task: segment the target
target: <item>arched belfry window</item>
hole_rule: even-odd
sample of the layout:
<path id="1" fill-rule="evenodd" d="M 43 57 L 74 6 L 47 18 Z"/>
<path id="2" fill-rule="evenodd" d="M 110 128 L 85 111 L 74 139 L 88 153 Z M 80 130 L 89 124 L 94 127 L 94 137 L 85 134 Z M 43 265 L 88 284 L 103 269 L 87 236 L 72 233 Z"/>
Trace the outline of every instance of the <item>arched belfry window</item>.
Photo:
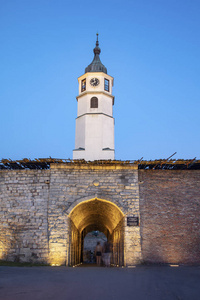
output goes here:
<path id="1" fill-rule="evenodd" d="M 98 108 L 98 98 L 96 97 L 92 97 L 90 103 L 90 108 Z"/>

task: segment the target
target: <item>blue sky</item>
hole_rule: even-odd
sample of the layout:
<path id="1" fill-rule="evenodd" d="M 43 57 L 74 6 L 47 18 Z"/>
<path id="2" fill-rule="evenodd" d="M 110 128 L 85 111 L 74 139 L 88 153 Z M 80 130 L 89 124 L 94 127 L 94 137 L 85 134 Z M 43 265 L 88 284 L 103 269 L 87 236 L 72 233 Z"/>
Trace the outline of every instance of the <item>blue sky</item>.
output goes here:
<path id="1" fill-rule="evenodd" d="M 98 31 L 101 51 L 101 60 L 108 70 L 108 74 L 114 77 L 113 93 L 115 97 L 114 113 L 115 123 L 115 141 L 116 159 L 128 160 L 143 159 L 147 160 L 165 158 L 177 151 L 175 158 L 191 159 L 195 157 L 199 158 L 200 142 L 200 33 L 200 0 L 190 0 L 109 0 L 96 1 L 38 0 L 0 0 L 0 62 L 1 66 L 0 79 L 0 102 L 1 106 L 0 129 L 0 158 L 22 159 L 27 158 L 45 158 L 50 156 L 56 158 L 72 158 L 75 141 L 75 120 L 77 112 L 78 77 L 84 74 L 85 67 L 92 62 L 97 30 Z"/>

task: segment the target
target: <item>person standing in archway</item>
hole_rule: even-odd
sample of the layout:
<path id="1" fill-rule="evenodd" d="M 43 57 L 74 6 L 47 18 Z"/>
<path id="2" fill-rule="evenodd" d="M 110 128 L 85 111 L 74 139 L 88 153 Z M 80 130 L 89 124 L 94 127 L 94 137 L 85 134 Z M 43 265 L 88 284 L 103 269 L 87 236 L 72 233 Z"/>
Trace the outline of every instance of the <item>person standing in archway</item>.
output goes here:
<path id="1" fill-rule="evenodd" d="M 97 242 L 97 244 L 95 250 L 96 262 L 99 267 L 101 264 L 102 249 L 102 247 L 100 243 L 101 242 Z"/>
<path id="2" fill-rule="evenodd" d="M 104 262 L 106 267 L 110 267 L 110 262 L 112 250 L 111 243 L 107 241 L 108 242 L 105 242 L 103 247 L 104 257 Z"/>

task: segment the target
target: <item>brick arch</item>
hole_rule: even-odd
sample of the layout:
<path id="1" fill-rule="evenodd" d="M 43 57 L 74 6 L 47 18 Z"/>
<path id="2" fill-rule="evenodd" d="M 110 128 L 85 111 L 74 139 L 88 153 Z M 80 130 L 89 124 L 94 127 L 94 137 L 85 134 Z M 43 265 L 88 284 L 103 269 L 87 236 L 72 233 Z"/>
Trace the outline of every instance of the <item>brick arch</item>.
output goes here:
<path id="1" fill-rule="evenodd" d="M 95 199 L 101 201 L 110 202 L 108 203 L 112 204 L 121 211 L 122 214 L 125 215 L 124 209 L 122 205 L 121 204 L 117 202 L 118 203 L 113 202 L 113 200 L 109 197 L 106 196 L 105 198 L 103 195 L 103 197 L 97 194 L 94 195 L 94 194 L 89 197 L 86 197 L 80 198 L 76 200 L 70 205 L 66 211 L 66 213 L 70 218 L 70 216 L 72 212 L 75 208 L 78 205 L 84 202 L 89 202 L 94 200 Z"/>
<path id="2" fill-rule="evenodd" d="M 124 216 L 124 215 L 120 208 L 114 203 L 113 202 L 95 197 L 91 199 L 82 201 L 79 200 L 76 204 L 71 210 L 71 211 L 68 216 L 73 222 L 76 227 L 80 232 L 87 226 L 95 222 L 105 226 L 109 231 L 111 233 L 121 220 Z"/>

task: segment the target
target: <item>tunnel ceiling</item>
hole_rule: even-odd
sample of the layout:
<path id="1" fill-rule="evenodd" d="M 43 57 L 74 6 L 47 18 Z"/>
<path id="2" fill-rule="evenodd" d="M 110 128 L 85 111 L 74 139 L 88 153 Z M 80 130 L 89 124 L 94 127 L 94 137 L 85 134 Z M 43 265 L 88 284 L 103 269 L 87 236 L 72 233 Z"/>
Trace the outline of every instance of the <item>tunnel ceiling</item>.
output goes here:
<path id="1" fill-rule="evenodd" d="M 70 214 L 70 217 L 74 224 L 80 232 L 85 228 L 91 225 L 92 225 L 97 228 L 106 228 L 109 230 L 110 234 L 115 228 L 121 220 L 123 218 L 123 214 L 119 208 L 115 205 L 108 201 L 97 199 L 92 199 L 94 200 L 89 200 L 81 203 L 76 206 L 72 211 Z"/>
<path id="2" fill-rule="evenodd" d="M 95 224 L 91 224 L 84 228 L 84 233 L 83 237 L 85 237 L 88 233 L 92 231 L 96 231 L 103 232 L 106 237 L 107 237 L 107 228 L 104 226 L 106 225 L 100 224 L 93 223 Z"/>

